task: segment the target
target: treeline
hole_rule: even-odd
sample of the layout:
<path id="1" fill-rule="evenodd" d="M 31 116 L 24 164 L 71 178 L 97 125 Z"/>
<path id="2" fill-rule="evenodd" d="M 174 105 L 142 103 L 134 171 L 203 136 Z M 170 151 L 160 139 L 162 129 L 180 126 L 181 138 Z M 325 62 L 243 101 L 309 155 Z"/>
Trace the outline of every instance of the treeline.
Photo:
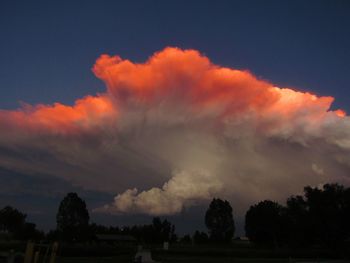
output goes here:
<path id="1" fill-rule="evenodd" d="M 109 234 L 126 235 L 134 237 L 138 242 L 143 243 L 161 243 L 165 241 L 175 242 L 179 239 L 175 233 L 175 226 L 166 219 L 162 220 L 158 217 L 154 217 L 151 224 L 140 225 L 128 226 L 122 228 L 116 227 L 108 227 L 100 225 L 95 224 L 91 224 L 90 227 L 91 233 L 100 234 Z"/>
<path id="2" fill-rule="evenodd" d="M 175 233 L 175 226 L 166 219 L 163 220 L 158 217 L 153 218 L 151 224 L 128 226 L 124 227 L 99 225 L 94 223 L 89 224 L 89 215 L 85 201 L 80 198 L 76 193 L 69 193 L 61 202 L 56 216 L 57 228 L 46 233 L 37 229 L 35 224 L 26 221 L 26 215 L 13 207 L 7 206 L 0 210 L 0 239 L 5 240 L 32 240 L 41 241 L 45 240 L 50 241 L 62 241 L 72 243 L 90 242 L 97 241 L 97 235 L 102 234 L 129 236 L 134 237 L 136 241 L 147 243 L 161 243 L 165 241 L 174 242 L 179 240 Z"/>
<path id="3" fill-rule="evenodd" d="M 23 240 L 34 239 L 38 240 L 43 239 L 45 235 L 44 232 L 37 230 L 35 224 L 26 221 L 26 215 L 18 210 L 10 206 L 6 206 L 0 210 L 0 233 L 1 239 L 10 239 Z"/>
<path id="4" fill-rule="evenodd" d="M 142 243 L 161 243 L 165 241 L 175 242 L 179 239 L 175 233 L 175 226 L 166 219 L 162 220 L 158 217 L 154 217 L 151 224 L 138 225 L 121 227 L 115 226 L 106 226 L 92 223 L 83 228 L 77 229 L 72 232 L 68 230 L 64 229 L 58 230 L 56 229 L 48 232 L 46 239 L 51 241 L 58 240 L 69 242 L 75 242 L 98 241 L 98 235 L 112 235 L 129 236 L 135 238 L 135 241 Z"/>
<path id="5" fill-rule="evenodd" d="M 76 193 L 70 193 L 61 201 L 56 218 L 57 222 L 57 228 L 47 234 L 47 240 L 61 240 L 67 242 L 75 242 L 98 241 L 98 236 L 103 234 L 116 235 L 130 236 L 134 237 L 136 241 L 147 243 L 160 243 L 166 241 L 174 242 L 178 239 L 175 233 L 175 226 L 166 219 L 162 220 L 158 217 L 154 217 L 151 224 L 130 226 L 120 228 L 116 226 L 109 226 L 109 227 L 93 223 L 89 225 L 89 215 L 85 201 L 80 198 Z"/>
<path id="6" fill-rule="evenodd" d="M 350 244 L 350 189 L 338 184 L 326 184 L 321 188 L 308 186 L 304 188 L 304 194 L 288 197 L 285 206 L 270 200 L 265 200 L 251 206 L 248 210 L 245 217 L 245 227 L 246 235 L 252 244 L 263 247 L 285 248 L 310 247 L 317 247 L 338 248 Z M 231 243 L 233 239 L 235 228 L 233 209 L 228 201 L 214 198 L 207 209 L 204 220 L 209 232 L 195 231 L 193 235 L 186 235 L 179 239 L 175 233 L 175 226 L 166 219 L 162 220 L 158 217 L 153 218 L 151 224 L 122 227 L 112 226 L 108 227 L 89 222 L 90 218 L 85 202 L 75 193 L 69 193 L 61 202 L 57 214 L 57 227 L 45 235 L 36 229 L 34 224 L 25 221 L 26 215 L 11 207 L 6 207 L 0 210 L 0 229 L 2 233 L 8 233 L 12 238 L 23 240 L 31 239 L 38 240 L 59 240 L 67 242 L 92 242 L 98 240 L 97 235 L 102 234 L 132 236 L 140 243 L 161 243 L 165 241 L 201 244 L 215 243 L 216 244 Z"/>
<path id="7" fill-rule="evenodd" d="M 279 247 L 287 246 L 290 247 L 304 247 L 317 246 L 333 248 L 343 246 L 350 241 L 350 189 L 338 184 L 326 184 L 321 188 L 304 187 L 304 195 L 298 195 L 288 198 L 285 206 L 281 205 L 276 202 L 266 200 L 250 207 L 245 218 L 245 226 L 246 234 L 252 242 L 261 245 Z"/>
<path id="8" fill-rule="evenodd" d="M 338 184 L 326 184 L 321 188 L 308 186 L 304 188 L 304 194 L 292 196 L 288 198 L 285 205 L 269 200 L 265 200 L 251 206 L 248 210 L 245 216 L 245 229 L 246 235 L 251 243 L 261 247 L 280 248 L 307 248 L 314 247 L 333 248 L 350 247 L 350 189 Z M 213 199 L 205 215 L 205 222 L 208 229 L 208 234 L 196 231 L 192 237 L 188 235 L 185 237 L 188 242 L 193 242 L 197 244 L 215 242 L 230 243 L 234 234 L 235 229 L 231 205 L 226 201 L 218 199 Z"/>

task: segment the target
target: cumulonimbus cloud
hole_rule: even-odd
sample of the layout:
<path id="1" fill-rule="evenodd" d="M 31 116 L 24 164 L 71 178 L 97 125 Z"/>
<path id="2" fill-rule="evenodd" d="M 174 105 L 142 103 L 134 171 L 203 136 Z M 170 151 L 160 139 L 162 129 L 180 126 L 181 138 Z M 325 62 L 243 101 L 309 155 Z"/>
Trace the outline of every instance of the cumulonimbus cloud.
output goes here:
<path id="1" fill-rule="evenodd" d="M 333 97 L 320 97 L 310 93 L 297 91 L 287 87 L 281 88 L 258 78 L 248 71 L 233 69 L 216 65 L 196 50 L 183 50 L 176 48 L 167 48 L 152 55 L 145 63 L 135 63 L 116 56 L 101 55 L 93 67 L 94 74 L 106 83 L 107 89 L 105 93 L 78 99 L 73 107 L 60 104 L 48 105 L 26 106 L 14 111 L 0 111 L 0 166 L 28 172 L 46 174 L 63 178 L 84 188 L 118 193 L 112 203 L 95 210 L 100 212 L 123 213 L 147 213 L 155 215 L 178 213 L 185 207 L 219 196 L 225 197 L 242 209 L 251 202 L 264 198 L 280 199 L 301 189 L 303 185 L 332 181 L 349 182 L 350 160 L 350 120 L 343 110 L 330 110 Z"/>

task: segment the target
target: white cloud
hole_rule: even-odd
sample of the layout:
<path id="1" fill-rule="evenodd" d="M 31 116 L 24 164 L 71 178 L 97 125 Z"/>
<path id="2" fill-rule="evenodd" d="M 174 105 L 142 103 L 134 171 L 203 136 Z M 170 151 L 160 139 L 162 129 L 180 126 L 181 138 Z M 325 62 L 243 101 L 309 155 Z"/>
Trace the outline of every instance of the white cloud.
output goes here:
<path id="1" fill-rule="evenodd" d="M 175 173 L 173 177 L 160 188 L 152 188 L 149 190 L 138 193 L 136 188 L 127 190 L 123 193 L 116 196 L 113 204 L 96 209 L 97 212 L 113 212 L 111 213 L 125 212 L 144 213 L 154 215 L 174 214 L 182 211 L 184 205 L 195 203 L 199 201 L 208 200 L 221 191 L 223 186 L 221 182 L 214 176 L 204 171 L 180 171 L 182 172 Z"/>
<path id="2" fill-rule="evenodd" d="M 117 213 L 146 213 L 155 215 L 176 213 L 189 206 L 217 197 L 226 198 L 232 202 L 235 210 L 242 214 L 249 205 L 263 199 L 283 200 L 289 195 L 299 192 L 306 185 L 317 185 L 321 182 L 338 182 L 349 184 L 350 160 L 350 118 L 340 111 L 329 111 L 333 97 L 318 97 L 312 94 L 274 86 L 255 77 L 250 72 L 220 67 L 210 63 L 209 59 L 192 50 L 188 51 L 170 48 L 155 54 L 145 63 L 136 64 L 116 57 L 102 56 L 94 67 L 95 74 L 107 83 L 107 92 L 94 97 L 88 96 L 76 102 L 74 106 L 67 106 L 57 103 L 53 105 L 42 105 L 10 111 L 0 111 L 0 166 L 38 176 L 38 174 L 61 178 L 83 188 L 117 194 L 113 202 L 95 211 Z"/>

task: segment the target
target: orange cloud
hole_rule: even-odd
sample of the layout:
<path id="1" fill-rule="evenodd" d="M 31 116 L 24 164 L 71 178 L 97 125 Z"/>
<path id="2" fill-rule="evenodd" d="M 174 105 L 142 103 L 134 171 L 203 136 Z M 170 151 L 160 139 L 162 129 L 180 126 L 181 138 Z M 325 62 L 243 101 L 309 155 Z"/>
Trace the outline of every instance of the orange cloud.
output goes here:
<path id="1" fill-rule="evenodd" d="M 211 63 L 208 58 L 202 55 L 198 51 L 192 50 L 183 50 L 176 48 L 167 48 L 151 56 L 148 61 L 142 64 L 133 63 L 128 60 L 124 60 L 117 56 L 111 57 L 107 55 L 102 55 L 96 62 L 93 68 L 95 75 L 101 79 L 107 84 L 109 92 L 122 102 L 128 100 L 144 103 L 151 103 L 172 98 L 173 100 L 190 102 L 194 105 L 227 104 L 228 108 L 233 111 L 251 108 L 260 108 L 277 100 L 280 95 L 269 89 L 272 85 L 267 82 L 256 79 L 253 75 L 246 71 L 235 70 L 217 66 Z"/>
<path id="2" fill-rule="evenodd" d="M 221 117 L 232 117 L 244 113 L 254 112 L 263 119 L 269 120 L 277 119 L 281 122 L 293 120 L 303 114 L 314 120 L 324 117 L 329 110 L 333 97 L 318 97 L 313 94 L 295 91 L 291 89 L 277 87 L 266 81 L 258 79 L 248 71 L 236 70 L 212 64 L 209 59 L 195 50 L 184 50 L 168 47 L 152 56 L 144 63 L 134 63 L 116 56 L 102 55 L 96 62 L 93 68 L 94 74 L 106 83 L 108 90 L 121 106 L 125 104 L 139 104 L 152 107 L 161 103 L 171 103 L 175 107 L 187 106 L 195 110 L 203 110 L 221 108 Z M 336 116 L 346 115 L 343 111 L 335 111 Z"/>
<path id="3" fill-rule="evenodd" d="M 196 50 L 182 50 L 178 48 L 168 47 L 152 56 L 144 63 L 134 63 L 116 56 L 101 55 L 93 67 L 93 73 L 107 84 L 108 93 L 95 96 L 88 96 L 77 100 L 73 106 L 69 106 L 58 103 L 51 105 L 42 105 L 30 106 L 26 105 L 22 108 L 14 111 L 0 110 L 0 125 L 9 127 L 41 131 L 48 131 L 60 134 L 75 133 L 95 127 L 108 120 L 116 121 L 120 108 L 130 105 L 136 105 L 149 108 L 153 108 L 165 104 L 170 108 L 185 107 L 195 114 L 206 111 L 215 111 L 217 120 L 228 118 L 239 118 L 245 114 L 255 114 L 256 127 L 265 130 L 279 129 L 284 125 L 293 125 L 301 119 L 311 123 L 320 122 L 329 113 L 329 109 L 333 101 L 333 97 L 318 97 L 313 94 L 295 91 L 287 88 L 279 88 L 264 80 L 259 79 L 247 71 L 233 69 L 216 65 Z M 343 117 L 347 114 L 340 109 L 332 113 L 338 117 Z"/>
<path id="4" fill-rule="evenodd" d="M 14 111 L 2 110 L 0 112 L 1 125 L 7 124 L 7 128 L 27 130 L 28 131 L 47 132 L 59 134 L 76 133 L 90 128 L 96 126 L 105 119 L 116 117 L 117 110 L 112 103 L 109 97 L 104 95 L 100 95 L 98 96 L 87 96 L 81 99 L 78 99 L 73 106 L 69 106 L 59 103 L 55 103 L 52 105 L 46 105 L 40 104 L 35 106 L 27 105 L 20 109 Z"/>
<path id="5" fill-rule="evenodd" d="M 217 123 L 223 123 L 232 119 L 237 121 L 246 120 L 247 114 L 251 117 L 250 126 L 259 133 L 272 135 L 281 134 L 291 134 L 295 130 L 305 129 L 310 130 L 317 129 L 329 115 L 339 118 L 347 115 L 343 110 L 329 111 L 334 97 L 319 97 L 311 93 L 301 92 L 288 88 L 279 88 L 268 82 L 257 78 L 251 72 L 223 67 L 211 63 L 209 59 L 195 50 L 182 50 L 178 48 L 169 47 L 154 54 L 145 63 L 134 63 L 116 56 L 102 55 L 96 62 L 92 69 L 95 75 L 106 83 L 108 92 L 94 96 L 88 96 L 77 100 L 73 106 L 69 106 L 58 103 L 47 105 L 26 106 L 14 111 L 0 111 L 0 126 L 11 132 L 16 129 L 31 131 L 45 131 L 52 134 L 72 134 L 95 129 L 100 125 L 117 121 L 117 117 L 127 112 L 129 108 L 142 107 L 142 111 L 166 105 L 166 109 L 182 109 L 190 116 L 196 118 L 202 114 L 210 113 Z M 162 109 L 162 113 L 171 115 Z"/>

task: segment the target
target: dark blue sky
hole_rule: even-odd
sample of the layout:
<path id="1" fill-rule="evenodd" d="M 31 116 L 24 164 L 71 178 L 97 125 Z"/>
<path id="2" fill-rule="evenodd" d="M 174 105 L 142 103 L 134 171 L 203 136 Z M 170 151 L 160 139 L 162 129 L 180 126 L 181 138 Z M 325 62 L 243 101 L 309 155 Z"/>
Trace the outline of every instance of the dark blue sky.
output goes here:
<path id="1" fill-rule="evenodd" d="M 143 61 L 154 52 L 162 49 L 166 46 L 176 46 L 182 48 L 194 48 L 204 53 L 216 64 L 242 69 L 248 69 L 261 78 L 269 80 L 279 86 L 286 86 L 314 92 L 319 95 L 334 96 L 336 100 L 333 108 L 343 108 L 350 113 L 350 1 L 331 0 L 327 1 L 213 1 L 129 1 L 13 1 L 0 1 L 0 109 L 13 109 L 19 107 L 19 100 L 32 104 L 60 102 L 71 105 L 77 98 L 105 90 L 104 84 L 92 74 L 91 68 L 97 57 L 103 53 L 114 54 L 136 61 Z M 38 195 L 38 192 L 0 192 L 0 206 L 10 204 L 22 209 L 42 228 L 48 229 L 54 226 L 54 214 L 59 201 L 66 191 L 78 190 L 64 182 L 50 182 L 54 186 L 59 185 L 60 189 L 56 195 L 49 189 L 48 194 Z M 0 180 L 14 180 L 13 185 L 18 186 L 18 182 L 27 185 L 33 185 L 32 189 L 46 189 L 46 180 L 23 179 L 25 176 L 1 170 Z M 111 200 L 112 196 L 107 194 L 87 192 L 80 189 L 83 196 L 91 205 L 103 203 Z M 198 227 L 202 221 L 202 215 L 184 217 Z M 115 219 L 106 217 L 95 220 L 102 222 L 111 222 Z M 173 219 L 181 224 L 183 214 Z M 190 228 L 183 227 L 183 232 Z M 126 222 L 131 222 L 128 216 Z"/>
<path id="2" fill-rule="evenodd" d="M 350 5 L 349 1 L 330 1 L 2 1 L 0 5 L 0 73 L 0 87 L 2 94 L 0 98 L 0 108 L 18 108 L 18 102 L 23 101 L 34 104 L 60 102 L 72 104 L 76 98 L 104 90 L 103 84 L 93 76 L 90 69 L 100 53 L 118 54 L 123 57 L 138 61 L 143 61 L 154 52 L 168 46 L 198 49 L 218 64 L 243 69 L 249 69 L 258 76 L 281 86 L 289 86 L 311 91 L 321 95 L 333 95 L 336 99 L 335 108 L 340 107 L 350 110 L 348 103 L 350 80 Z"/>

